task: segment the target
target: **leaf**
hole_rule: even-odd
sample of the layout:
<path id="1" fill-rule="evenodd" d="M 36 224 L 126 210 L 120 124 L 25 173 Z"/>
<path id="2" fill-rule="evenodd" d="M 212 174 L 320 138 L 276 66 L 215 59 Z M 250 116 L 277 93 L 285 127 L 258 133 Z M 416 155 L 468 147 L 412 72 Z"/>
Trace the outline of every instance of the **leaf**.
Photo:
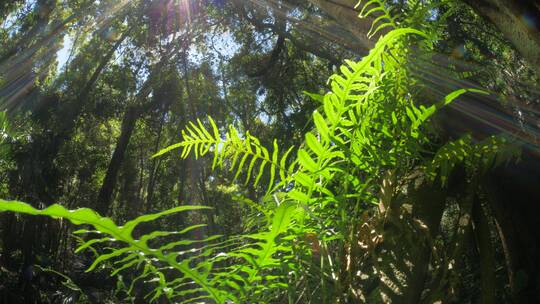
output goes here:
<path id="1" fill-rule="evenodd" d="M 314 100 L 318 102 L 322 103 L 324 99 L 324 96 L 319 94 L 312 93 L 305 91 L 302 92 Z"/>
<path id="2" fill-rule="evenodd" d="M 317 154 L 317 156 L 322 158 L 325 152 L 325 149 L 317 139 L 312 133 L 307 133 L 305 137 L 306 142 L 308 146 L 311 150 Z"/>
<path id="3" fill-rule="evenodd" d="M 448 105 L 450 103 L 462 95 L 470 92 L 475 93 L 486 95 L 489 95 L 489 92 L 482 90 L 478 89 L 471 88 L 467 89 L 459 89 L 452 92 L 446 96 L 442 104 L 442 106 Z"/>
<path id="4" fill-rule="evenodd" d="M 317 111 L 314 111 L 313 116 L 315 125 L 322 139 L 326 141 L 329 141 L 330 132 L 328 127 L 324 119 L 321 114 Z"/>
<path id="5" fill-rule="evenodd" d="M 289 197 L 299 202 L 303 203 L 307 203 L 310 201 L 310 197 L 306 194 L 298 190 L 294 189 L 290 191 L 289 190 L 288 195 Z"/>
<path id="6" fill-rule="evenodd" d="M 318 169 L 318 167 L 314 160 L 311 157 L 304 149 L 300 149 L 298 152 L 298 160 L 300 164 L 301 165 L 308 170 L 312 172 L 316 172 Z"/>

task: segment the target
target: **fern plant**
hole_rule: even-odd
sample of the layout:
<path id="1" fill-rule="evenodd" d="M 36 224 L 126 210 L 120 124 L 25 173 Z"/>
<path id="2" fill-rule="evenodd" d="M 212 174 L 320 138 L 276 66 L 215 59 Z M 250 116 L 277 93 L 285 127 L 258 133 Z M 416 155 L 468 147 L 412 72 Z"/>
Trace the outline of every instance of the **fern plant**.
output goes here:
<path id="1" fill-rule="evenodd" d="M 213 167 L 228 167 L 236 177 L 245 172 L 247 181 L 255 175 L 255 185 L 265 173 L 270 175 L 269 193 L 279 194 L 279 202 L 295 204 L 307 210 L 309 214 L 289 238 L 295 238 L 300 242 L 299 236 L 315 232 L 322 247 L 329 248 L 328 242 L 348 242 L 343 238 L 350 234 L 351 222 L 371 204 L 376 204 L 379 186 L 385 171 L 400 168 L 396 174 L 405 175 L 411 167 L 420 164 L 422 147 L 428 140 L 421 127 L 436 111 L 466 93 L 486 93 L 476 89 L 463 89 L 453 92 L 438 103 L 428 107 L 416 105 L 410 97 L 408 88 L 406 63 L 407 43 L 403 38 L 409 35 L 415 35 L 426 38 L 425 33 L 409 28 L 395 29 L 380 39 L 374 49 L 359 62 L 348 61 L 340 69 L 342 74 L 333 75 L 330 79 L 331 92 L 323 96 L 310 94 L 316 100 L 321 103 L 321 108 L 313 113 L 314 130 L 306 134 L 304 143 L 296 152 L 296 158 L 290 161 L 291 147 L 281 156 L 275 143 L 272 154 L 247 132 L 243 137 L 232 125 L 223 136 L 212 119 L 208 119 L 212 129 L 207 129 L 201 121 L 191 124 L 183 133 L 183 141 L 158 152 L 156 157 L 175 149 L 181 149 L 180 157 L 187 158 L 191 152 L 197 157 L 213 153 Z M 335 262 L 343 259 L 328 252 L 321 257 L 322 272 L 337 284 L 339 269 L 343 267 Z M 429 41 L 419 41 L 428 47 Z M 291 262 L 283 257 L 283 263 Z M 277 183 L 274 176 L 279 176 Z"/>
<path id="2" fill-rule="evenodd" d="M 122 226 L 118 226 L 110 218 L 102 217 L 93 210 L 84 208 L 72 211 L 66 209 L 60 205 L 52 205 L 42 210 L 38 210 L 30 205 L 21 202 L 0 200 L 0 210 L 33 215 L 43 215 L 58 218 L 64 218 L 76 225 L 91 225 L 93 230 L 82 229 L 75 232 L 75 234 L 96 234 L 104 236 L 99 238 L 91 238 L 80 245 L 75 251 L 78 252 L 101 243 L 114 243 L 120 246 L 112 248 L 106 253 L 100 253 L 87 271 L 91 271 L 100 265 L 108 261 L 114 260 L 114 275 L 132 266 L 144 265 L 144 269 L 140 277 L 151 275 L 157 277 L 158 286 L 154 291 L 155 295 L 151 299 L 157 298 L 163 293 L 168 293 L 168 284 L 158 266 L 151 262 L 156 258 L 160 263 L 165 263 L 179 272 L 185 281 L 196 283 L 203 290 L 216 299 L 221 299 L 221 293 L 208 284 L 204 275 L 192 268 L 184 261 L 180 262 L 176 259 L 182 252 L 171 251 L 175 246 L 198 242 L 194 240 L 184 240 L 155 248 L 151 248 L 148 243 L 154 239 L 171 235 L 181 235 L 193 229 L 199 229 L 203 225 L 191 226 L 178 232 L 155 231 L 137 238 L 133 236 L 134 229 L 142 223 L 153 221 L 167 215 L 180 212 L 199 210 L 207 208 L 203 206 L 182 206 L 154 214 L 144 215 L 126 223 Z"/>
<path id="3" fill-rule="evenodd" d="M 269 217 L 265 226 L 258 232 L 225 239 L 217 235 L 195 240 L 184 238 L 187 232 L 199 229 L 204 225 L 190 226 L 181 231 L 154 231 L 135 238 L 132 232 L 139 224 L 178 212 L 202 210 L 204 206 L 182 206 L 152 215 L 145 215 L 120 226 L 88 209 L 70 211 L 57 204 L 40 211 L 22 202 L 0 201 L 0 210 L 65 218 L 78 225 L 90 224 L 93 230 L 78 230 L 77 234 L 87 234 L 89 238 L 80 245 L 78 252 L 103 243 L 112 244 L 107 251 L 99 254 L 89 271 L 107 262 L 113 266 L 113 276 L 129 269 L 138 269 L 139 273 L 132 283 L 144 280 L 154 285 L 153 291 L 147 296 L 149 302 L 162 298 L 181 303 L 208 302 L 222 303 L 261 302 L 287 294 L 290 301 L 300 301 L 305 293 L 301 288 L 309 283 L 305 268 L 319 270 L 321 299 L 340 298 L 350 289 L 346 278 L 353 275 L 347 265 L 347 248 L 352 242 L 360 215 L 378 203 L 383 182 L 388 175 L 398 180 L 423 163 L 422 153 L 430 140 L 424 126 L 438 109 L 467 93 L 485 94 L 481 90 L 463 89 L 453 92 L 437 104 L 427 106 L 416 103 L 413 87 L 417 86 L 407 67 L 411 46 L 430 50 L 432 41 L 427 33 L 411 28 L 398 28 L 394 18 L 390 18 L 381 1 L 368 1 L 361 14 L 365 16 L 382 10 L 384 18 L 378 19 L 370 31 L 372 35 L 388 27 L 395 28 L 380 38 L 372 50 L 358 62 L 348 61 L 340 68 L 341 73 L 331 76 L 329 80 L 331 91 L 324 95 L 309 94 L 321 106 L 312 114 L 313 130 L 307 133 L 301 146 L 280 151 L 275 140 L 270 151 L 248 132 L 243 134 L 230 125 L 223 134 L 212 119 L 208 118 L 209 128 L 200 120 L 190 123 L 182 133 L 183 140 L 158 152 L 154 158 L 179 148 L 181 158 L 212 156 L 212 167 L 232 171 L 236 180 L 244 174 L 244 183 L 258 184 L 267 175 L 266 193 L 273 197 L 275 204 L 265 212 Z M 428 172 L 446 174 L 454 159 L 443 148 L 432 161 Z M 325 294 L 334 289 L 334 295 Z M 473 143 L 466 141 L 467 148 Z M 481 150 L 487 146 L 476 146 Z"/>
<path id="4" fill-rule="evenodd" d="M 153 231 L 135 239 L 133 232 L 140 224 L 156 220 L 164 216 L 180 212 L 195 211 L 209 208 L 202 206 L 181 206 L 155 214 L 143 215 L 118 227 L 110 218 L 102 217 L 92 210 L 86 208 L 70 211 L 59 205 L 53 205 L 41 211 L 23 202 L 0 200 L 0 211 L 7 211 L 33 215 L 40 215 L 66 219 L 77 225 L 91 225 L 93 229 L 80 229 L 75 234 L 99 235 L 81 243 L 76 252 L 91 248 L 99 244 L 106 243 L 110 246 L 108 252 L 101 252 L 87 271 L 91 271 L 107 262 L 111 262 L 113 270 L 111 275 L 116 275 L 127 269 L 133 268 L 140 269 L 140 273 L 132 282 L 128 292 L 132 291 L 135 283 L 141 279 L 154 284 L 155 288 L 145 297 L 151 302 L 162 297 L 181 303 L 191 303 L 210 299 L 218 304 L 228 301 L 239 302 L 247 295 L 259 292 L 270 284 L 278 284 L 280 277 L 275 275 L 263 275 L 265 270 L 280 264 L 274 255 L 290 251 L 285 247 L 276 245 L 277 238 L 287 230 L 293 220 L 302 214 L 302 210 L 291 204 L 282 204 L 276 210 L 268 226 L 268 230 L 223 241 L 216 235 L 199 240 L 183 239 L 163 243 L 162 239 L 172 236 L 184 236 L 190 231 L 204 227 L 206 225 L 192 225 L 180 231 Z M 224 260 L 244 261 L 225 265 Z M 175 276 L 166 275 L 173 269 Z M 182 247 L 191 246 L 186 250 L 178 250 Z M 231 246 L 240 242 L 243 246 Z M 152 247 L 150 243 L 161 244 Z M 195 244 L 205 244 L 200 247 Z"/>

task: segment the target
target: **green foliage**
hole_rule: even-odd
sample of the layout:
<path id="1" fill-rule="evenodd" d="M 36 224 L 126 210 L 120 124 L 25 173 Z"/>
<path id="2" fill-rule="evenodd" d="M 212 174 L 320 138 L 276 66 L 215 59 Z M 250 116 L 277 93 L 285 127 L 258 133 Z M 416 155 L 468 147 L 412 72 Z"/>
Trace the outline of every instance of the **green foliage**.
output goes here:
<path id="1" fill-rule="evenodd" d="M 413 34 L 423 36 L 422 32 L 408 28 L 394 30 L 380 39 L 372 51 L 359 62 L 348 61 L 341 67 L 342 75 L 336 74 L 329 78 L 332 92 L 318 98 L 322 103 L 322 114 L 317 111 L 312 115 L 318 136 L 311 133 L 306 134 L 304 147 L 298 150 L 296 160 L 287 166 L 287 159 L 292 147 L 280 157 L 275 141 L 272 157 L 265 147 L 261 146 L 259 141 L 247 132 L 242 139 L 234 127 L 230 126 L 228 131 L 222 138 L 217 127 L 210 117 L 209 121 L 213 130 L 207 130 L 200 120 L 197 124 L 192 123 L 182 132 L 184 140 L 160 151 L 155 156 L 161 155 L 177 148 L 182 148 L 181 157 L 185 158 L 193 151 L 196 157 L 205 155 L 209 152 L 214 153 L 213 166 L 222 166 L 226 160 L 237 178 L 242 171 L 246 171 L 246 182 L 254 175 L 256 185 L 261 177 L 267 164 L 269 164 L 269 190 L 278 189 L 274 185 L 275 176 L 279 174 L 281 181 L 280 186 L 287 187 L 292 181 L 294 188 L 286 192 L 291 199 L 307 204 L 315 191 L 323 194 L 333 201 L 337 200 L 327 186 L 336 180 L 343 180 L 351 183 L 355 186 L 346 190 L 345 197 L 356 198 L 361 196 L 366 185 L 358 179 L 358 170 L 366 171 L 376 177 L 384 166 L 389 167 L 395 165 L 401 154 L 406 154 L 418 149 L 417 139 L 420 125 L 435 112 L 435 107 L 417 107 L 405 97 L 407 91 L 404 83 L 397 82 L 406 72 L 400 59 L 405 52 L 401 37 Z M 379 155 L 374 148 L 387 148 L 388 155 Z M 258 162 L 257 170 L 253 173 L 254 166 Z"/>
<path id="2" fill-rule="evenodd" d="M 426 106 L 418 104 L 412 93 L 407 63 L 411 45 L 429 50 L 432 42 L 426 34 L 412 28 L 397 28 L 382 36 L 368 55 L 358 62 L 348 61 L 329 80 L 331 91 L 323 96 L 310 94 L 321 106 L 311 115 L 315 128 L 306 134 L 303 145 L 295 151 L 296 157 L 291 160 L 292 147 L 281 154 L 275 140 L 271 152 L 247 131 L 243 135 L 231 125 L 223 135 L 212 118 L 208 118 L 210 129 L 206 128 L 201 120 L 191 122 L 182 132 L 182 141 L 159 151 L 154 158 L 179 148 L 184 160 L 192 154 L 198 159 L 212 153 L 212 168 L 228 168 L 236 179 L 244 172 L 244 184 L 258 185 L 264 175 L 268 175 L 267 197 L 273 197 L 275 204 L 261 206 L 268 221 L 258 232 L 249 233 L 223 240 L 221 236 L 212 235 L 190 240 L 184 236 L 205 225 L 192 225 L 180 231 L 154 231 L 135 238 L 133 231 L 139 224 L 152 221 L 174 213 L 207 209 L 202 206 L 181 206 L 158 213 L 139 217 L 120 226 L 88 209 L 70 211 L 56 204 L 41 211 L 21 202 L 0 201 L 0 210 L 65 218 L 78 225 L 89 224 L 95 229 L 76 231 L 89 237 L 76 250 L 92 249 L 96 245 L 110 244 L 105 253 L 100 253 L 88 271 L 108 262 L 114 275 L 131 268 L 139 269 L 140 274 L 132 281 L 129 293 L 139 279 L 151 282 L 155 287 L 146 299 L 151 302 L 164 297 L 170 301 L 185 303 L 210 300 L 217 303 L 263 302 L 278 297 L 286 289 L 290 298 L 305 291 L 296 290 L 297 282 L 289 282 L 288 272 L 302 273 L 302 265 L 309 265 L 315 254 L 303 236 L 317 233 L 316 240 L 325 249 L 330 244 L 341 249 L 352 242 L 350 238 L 360 214 L 375 204 L 385 175 L 390 171 L 398 180 L 422 164 L 424 148 L 430 141 L 424 126 L 436 111 L 466 93 L 486 93 L 475 89 L 462 89 L 451 93 L 437 104 Z M 465 161 L 474 167 L 479 162 L 498 163 L 501 146 L 495 137 L 486 143 L 475 144 L 467 137 L 460 141 L 448 144 L 439 151 L 429 165 L 429 176 L 446 176 L 456 163 Z M 320 270 L 322 279 L 339 286 L 345 251 L 331 252 L 326 250 L 320 254 Z M 372 35 L 385 27 L 386 23 L 374 28 Z M 364 16 L 377 10 L 364 8 Z M 334 297 L 342 297 L 337 290 Z M 380 0 L 367 3 L 381 4 Z M 179 236 L 183 239 L 169 240 Z"/>
<path id="3" fill-rule="evenodd" d="M 287 273 L 282 271 L 278 271 L 287 260 L 291 258 L 292 250 L 290 241 L 278 240 L 279 236 L 285 233 L 294 226 L 295 220 L 301 219 L 303 215 L 303 209 L 294 204 L 286 203 L 282 203 L 275 210 L 268 224 L 268 230 L 259 233 L 242 235 L 242 239 L 250 239 L 254 241 L 249 244 L 249 246 L 234 248 L 229 252 L 219 254 L 220 258 L 232 259 L 241 262 L 237 264 L 236 263 L 221 269 L 219 273 L 215 273 L 215 277 L 211 282 L 222 288 L 232 289 L 228 297 L 230 300 L 243 302 L 258 298 L 263 299 L 264 297 L 257 296 L 266 292 L 286 287 L 285 281 Z M 238 297 L 234 296 L 230 296 L 239 293 Z"/>
<path id="4" fill-rule="evenodd" d="M 163 296 L 170 300 L 180 298 L 182 303 L 191 303 L 196 300 L 211 299 L 217 303 L 224 303 L 227 299 L 236 302 L 251 293 L 261 292 L 268 284 L 273 285 L 279 284 L 280 276 L 264 274 L 264 271 L 280 265 L 281 261 L 274 256 L 278 253 L 290 253 L 291 249 L 284 246 L 278 246 L 276 242 L 279 236 L 289 229 L 293 220 L 302 214 L 302 210 L 290 204 L 283 204 L 277 207 L 268 225 L 268 231 L 246 235 L 221 242 L 213 242 L 221 237 L 216 235 L 201 239 L 184 239 L 165 242 L 170 236 L 183 236 L 206 225 L 192 225 L 180 231 L 153 231 L 136 238 L 133 232 L 139 224 L 154 221 L 164 216 L 180 212 L 201 210 L 209 208 L 202 206 L 181 206 L 158 213 L 141 216 L 118 227 L 110 218 L 102 217 L 92 210 L 86 208 L 70 211 L 59 205 L 54 205 L 42 210 L 36 209 L 26 203 L 0 200 L 0 211 L 6 211 L 34 215 L 41 215 L 67 219 L 77 225 L 92 225 L 93 230 L 82 229 L 74 233 L 92 236 L 86 241 L 82 242 L 75 252 L 90 249 L 99 244 L 113 245 L 104 253 L 100 253 L 87 271 L 91 271 L 108 262 L 112 268 L 112 276 L 131 268 L 139 269 L 141 273 L 132 281 L 128 293 L 132 292 L 135 282 L 144 279 L 157 285 L 147 297 L 151 303 Z M 172 270 L 176 270 L 173 279 L 169 280 L 167 274 Z M 235 246 L 229 251 L 220 251 L 242 242 L 243 246 Z M 224 265 L 225 260 L 232 260 L 230 264 Z M 188 246 L 184 251 L 177 249 Z M 155 247 L 150 244 L 160 244 Z M 215 264 L 222 265 L 215 268 Z M 197 247 L 196 244 L 205 244 Z"/>
<path id="5" fill-rule="evenodd" d="M 388 27 L 393 28 L 397 28 L 396 20 L 397 14 L 396 16 L 392 16 L 382 0 L 373 0 L 365 1 L 361 0 L 356 4 L 355 8 L 361 7 L 359 14 L 359 18 L 365 18 L 369 17 L 374 16 L 374 20 L 372 21 L 372 25 L 366 36 L 370 38 L 377 34 L 383 29 Z"/>
<path id="6" fill-rule="evenodd" d="M 309 214 L 288 238 L 296 239 L 315 230 L 323 243 L 332 242 L 344 242 L 356 217 L 372 203 L 377 203 L 377 193 L 384 171 L 397 169 L 396 174 L 405 176 L 415 165 L 421 164 L 423 147 L 429 140 L 422 127 L 438 109 L 447 105 L 465 93 L 487 93 L 474 89 L 461 89 L 451 93 L 437 104 L 427 107 L 415 104 L 410 95 L 407 82 L 402 81 L 409 76 L 406 68 L 408 43 L 402 38 L 409 35 L 425 36 L 422 32 L 408 28 L 394 30 L 380 38 L 373 50 L 359 62 L 347 61 L 340 69 L 342 73 L 333 75 L 329 80 L 332 91 L 323 96 L 308 94 L 322 105 L 312 116 L 315 127 L 314 131 L 306 133 L 304 143 L 296 152 L 296 159 L 287 165 L 287 160 L 292 148 L 280 157 L 276 143 L 271 158 L 269 153 L 254 136 L 247 133 L 242 137 L 232 125 L 223 137 L 210 117 L 211 130 L 206 129 L 202 122 L 192 123 L 183 132 L 183 141 L 161 150 L 155 157 L 181 147 L 181 158 L 187 158 L 191 152 L 198 158 L 212 152 L 214 167 L 227 165 L 236 177 L 246 170 L 246 183 L 255 174 L 255 185 L 264 173 L 266 163 L 270 164 L 268 172 L 270 178 L 269 193 L 276 195 L 281 203 L 297 205 L 308 210 Z M 341 266 L 330 263 L 322 271 L 333 280 L 337 277 L 336 272 Z M 333 253 L 328 253 L 323 259 L 342 261 L 339 257 L 332 257 Z M 274 186 L 274 177 L 279 173 L 280 182 Z M 429 41 L 420 41 L 425 47 L 429 47 Z M 261 161 L 254 172 L 255 161 Z M 283 263 L 291 263 L 288 259 L 282 257 Z M 295 254 L 306 256 L 305 252 Z"/>
<path id="7" fill-rule="evenodd" d="M 173 232 L 155 231 L 137 238 L 133 236 L 134 229 L 142 223 L 149 222 L 174 213 L 204 209 L 209 207 L 199 206 L 181 206 L 154 214 L 144 215 L 126 223 L 122 226 L 117 226 L 111 219 L 101 216 L 92 210 L 85 208 L 72 211 L 66 209 L 60 205 L 52 205 L 41 211 L 23 202 L 0 200 L 0 211 L 7 211 L 33 215 L 43 215 L 58 218 L 65 218 L 77 225 L 87 224 L 93 226 L 94 230 L 77 230 L 75 234 L 91 234 L 96 233 L 105 235 L 100 238 L 91 238 L 83 243 L 77 248 L 77 252 L 100 243 L 114 243 L 120 247 L 110 248 L 110 252 L 100 254 L 86 271 L 90 271 L 105 262 L 114 260 L 113 275 L 129 267 L 137 265 L 144 264 L 144 270 L 142 276 L 154 275 L 158 278 L 159 288 L 155 289 L 155 294 L 152 299 L 158 298 L 163 292 L 167 292 L 167 283 L 157 266 L 152 264 L 152 259 L 156 259 L 181 273 L 184 279 L 197 284 L 216 299 L 221 299 L 220 294 L 211 286 L 207 283 L 205 277 L 197 271 L 189 267 L 189 261 L 178 262 L 177 257 L 181 252 L 170 251 L 176 246 L 198 242 L 193 240 L 183 240 L 178 243 L 171 243 L 155 248 L 150 248 L 148 243 L 158 238 L 173 235 L 182 235 L 191 230 L 201 228 L 202 226 L 191 226 L 179 232 Z"/>
<path id="8" fill-rule="evenodd" d="M 64 287 L 73 292 L 80 295 L 80 296 L 77 301 L 78 304 L 82 304 L 91 303 L 88 299 L 88 297 L 84 292 L 71 278 L 64 274 L 54 270 L 55 269 L 48 268 L 44 268 L 38 265 L 35 265 L 37 269 L 43 272 L 53 274 L 63 279 L 62 284 Z M 69 299 L 64 299 L 64 301 L 69 301 Z"/>
<path id="9" fill-rule="evenodd" d="M 471 135 L 467 135 L 457 140 L 449 142 L 439 149 L 434 157 L 426 168 L 426 174 L 434 180 L 437 176 L 444 185 L 447 181 L 449 176 L 453 169 L 459 164 L 463 164 L 469 176 L 473 176 L 477 177 L 486 173 L 489 169 L 494 168 L 506 162 L 519 157 L 520 153 L 520 149 L 507 138 L 499 136 L 491 136 L 484 140 L 477 143 L 473 141 Z"/>
<path id="10" fill-rule="evenodd" d="M 211 152 L 213 155 L 212 169 L 216 169 L 216 166 L 223 167 L 226 161 L 230 161 L 229 166 L 229 170 L 235 172 L 235 181 L 244 170 L 246 175 L 244 184 L 246 184 L 254 177 L 254 186 L 258 184 L 264 172 L 265 167 L 269 167 L 270 180 L 267 187 L 269 192 L 274 186 L 274 181 L 278 175 L 283 181 L 291 172 L 291 167 L 287 167 L 288 154 L 292 151 L 292 147 L 280 156 L 277 141 L 274 140 L 272 153 L 260 143 L 259 139 L 253 136 L 248 131 L 243 137 L 239 134 L 238 130 L 231 125 L 228 130 L 222 138 L 218 128 L 212 118 L 208 117 L 213 130 L 207 130 L 199 119 L 196 124 L 190 121 L 189 127 L 182 131 L 183 141 L 165 148 L 156 153 L 153 157 L 157 157 L 175 149 L 181 149 L 181 157 L 185 159 L 193 152 L 196 158 L 202 157 Z"/>

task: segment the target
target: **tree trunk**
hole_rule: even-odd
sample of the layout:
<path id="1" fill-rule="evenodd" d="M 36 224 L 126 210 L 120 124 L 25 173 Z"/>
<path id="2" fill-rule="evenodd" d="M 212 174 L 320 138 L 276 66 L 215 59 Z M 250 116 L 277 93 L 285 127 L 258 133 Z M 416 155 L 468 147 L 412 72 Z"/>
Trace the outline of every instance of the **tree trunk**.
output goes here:
<path id="1" fill-rule="evenodd" d="M 121 129 L 121 133 L 117 141 L 117 144 L 108 167 L 106 174 L 98 196 L 96 210 L 102 215 L 106 215 L 109 209 L 113 192 L 116 185 L 118 173 L 122 164 L 127 147 L 139 115 L 139 109 L 135 106 L 130 106 L 126 111 L 123 118 Z"/>
<path id="2" fill-rule="evenodd" d="M 190 157 L 184 162 L 187 168 L 187 180 L 189 192 L 188 204 L 198 205 L 204 204 L 202 195 L 199 189 L 199 181 L 201 177 L 201 161 Z M 189 76 L 187 50 L 185 50 L 182 56 L 183 66 L 183 76 L 185 88 L 187 96 L 187 101 L 188 105 L 187 110 L 188 115 L 186 115 L 190 121 L 194 121 L 197 116 L 197 109 L 195 106 L 195 101 L 192 92 L 191 83 L 190 85 Z M 214 222 L 213 218 L 214 214 L 213 210 L 209 209 L 204 212 L 206 216 L 208 225 L 206 233 L 211 234 L 214 229 L 213 222 Z M 195 218 L 203 223 L 202 219 L 197 219 L 197 214 Z M 201 238 L 201 236 L 197 234 L 196 238 Z M 204 182 L 202 186 L 204 188 Z"/>
<path id="3" fill-rule="evenodd" d="M 89 95 L 91 92 L 100 76 L 107 66 L 122 43 L 128 36 L 129 31 L 128 29 L 116 42 L 102 59 L 99 64 L 77 96 L 76 100 L 67 103 L 59 114 L 63 119 L 60 120 L 59 130 L 56 135 L 55 141 L 56 141 L 60 147 L 71 135 L 76 125 L 78 119 L 83 110 L 85 104 L 89 99 Z"/>
<path id="4" fill-rule="evenodd" d="M 155 186 L 160 165 L 161 165 L 161 158 L 158 160 L 154 158 L 150 167 L 149 171 L 149 179 L 147 187 L 147 195 L 145 211 L 148 212 L 150 211 L 152 206 L 152 201 L 154 196 Z M 168 112 L 168 106 L 163 109 L 162 117 L 161 118 L 157 136 L 154 147 L 154 151 L 156 152 L 159 150 L 163 129 L 167 112 Z"/>

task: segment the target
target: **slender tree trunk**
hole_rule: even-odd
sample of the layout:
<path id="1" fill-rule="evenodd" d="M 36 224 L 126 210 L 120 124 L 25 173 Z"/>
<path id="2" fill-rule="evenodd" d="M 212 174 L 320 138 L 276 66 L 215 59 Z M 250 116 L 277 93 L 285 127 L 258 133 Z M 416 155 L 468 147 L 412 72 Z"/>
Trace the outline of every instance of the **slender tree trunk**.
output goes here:
<path id="1" fill-rule="evenodd" d="M 98 196 L 96 209 L 100 214 L 104 215 L 109 212 L 112 195 L 116 185 L 118 173 L 122 163 L 132 134 L 139 115 L 139 110 L 137 106 L 130 106 L 126 111 L 123 118 L 121 129 L 121 133 L 119 137 L 102 185 L 99 192 Z"/>
<path id="2" fill-rule="evenodd" d="M 153 159 L 149 171 L 149 179 L 147 189 L 146 211 L 148 212 L 151 208 L 153 198 L 154 194 L 157 177 L 157 172 L 159 169 L 161 162 L 161 158 L 157 159 Z M 168 111 L 168 107 L 165 107 L 163 110 L 162 116 L 160 120 L 160 124 L 158 130 L 158 134 L 154 146 L 154 151 L 158 152 L 160 145 L 164 124 L 166 115 Z"/>
<path id="3" fill-rule="evenodd" d="M 189 157 L 185 163 L 187 166 L 187 173 L 189 193 L 189 204 L 203 204 L 203 198 L 199 186 L 199 180 L 201 177 L 201 162 Z M 187 55 L 187 51 L 185 50 L 182 56 L 183 64 L 184 81 L 186 93 L 187 93 L 188 113 L 189 120 L 193 121 L 197 115 L 197 110 L 193 96 L 190 82 L 189 81 L 189 76 Z M 213 216 L 214 212 L 210 209 L 205 212 L 207 219 L 208 229 L 211 233 L 214 228 L 212 224 L 213 222 Z M 203 183 L 202 187 L 204 187 Z"/>
<path id="4" fill-rule="evenodd" d="M 124 156 L 132 134 L 136 123 L 140 115 L 145 111 L 151 109 L 158 105 L 150 104 L 143 104 L 143 100 L 146 99 L 152 87 L 153 80 L 150 76 L 143 84 L 136 98 L 134 105 L 128 106 L 124 115 L 122 122 L 121 133 L 117 141 L 117 144 L 114 151 L 105 177 L 99 192 L 98 196 L 96 209 L 100 214 L 105 215 L 109 210 L 114 189 L 115 189 L 119 170 L 124 159 Z M 163 60 L 158 63 L 155 68 L 158 69 L 165 63 L 165 57 Z"/>
<path id="5" fill-rule="evenodd" d="M 495 170 L 490 176 L 486 177 L 483 184 L 501 240 L 507 264 L 509 281 L 512 294 L 513 303 L 527 303 L 540 301 L 539 285 L 540 279 L 540 262 L 538 258 L 540 251 L 540 231 L 535 228 L 540 227 L 540 220 L 538 216 L 540 209 L 536 202 L 540 202 L 540 193 L 537 188 L 540 183 L 540 165 L 537 152 L 524 149 L 519 162 L 514 164 L 508 164 Z"/>

